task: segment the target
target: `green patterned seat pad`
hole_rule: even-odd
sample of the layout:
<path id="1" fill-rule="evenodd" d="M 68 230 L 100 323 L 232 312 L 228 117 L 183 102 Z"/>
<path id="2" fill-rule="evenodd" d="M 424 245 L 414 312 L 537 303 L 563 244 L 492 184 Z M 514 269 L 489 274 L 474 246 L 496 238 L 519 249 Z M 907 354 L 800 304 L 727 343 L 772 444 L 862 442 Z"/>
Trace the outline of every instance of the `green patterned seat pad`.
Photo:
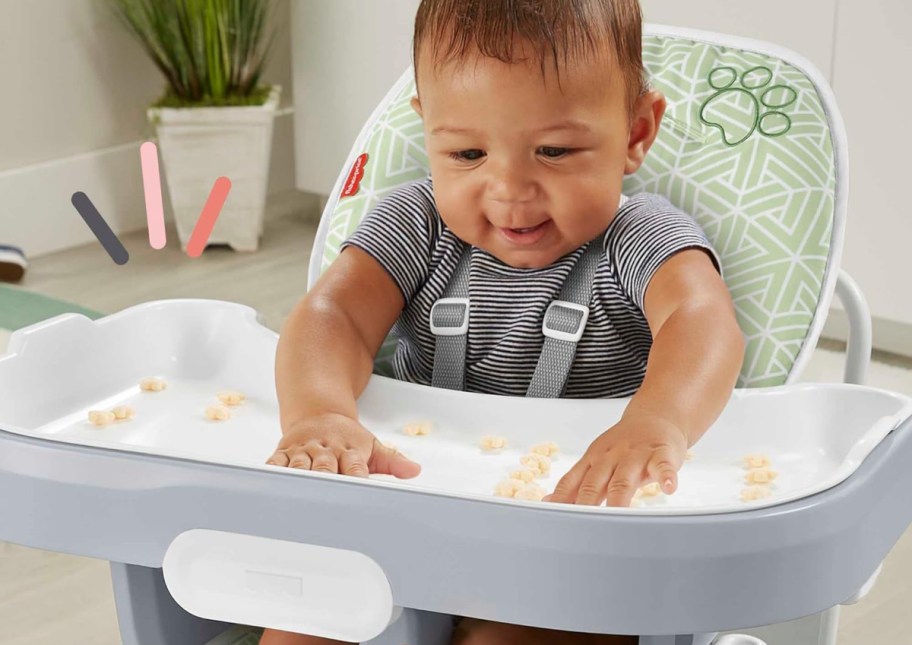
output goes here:
<path id="1" fill-rule="evenodd" d="M 804 343 L 822 295 L 823 282 L 829 259 L 835 208 L 835 160 L 828 119 L 813 83 L 802 71 L 781 60 L 761 54 L 674 37 L 649 35 L 644 37 L 644 62 L 652 85 L 664 93 L 669 103 L 658 138 L 639 171 L 624 181 L 624 193 L 652 192 L 663 195 L 698 221 L 717 250 L 748 346 L 739 384 L 742 388 L 784 384 Z M 323 258 L 323 270 L 336 258 L 341 243 L 382 197 L 400 185 L 428 175 L 422 122 L 409 105 L 415 86 L 410 82 L 375 120 L 362 151 L 368 155 L 360 185 L 355 195 L 341 198 L 333 212 Z"/>

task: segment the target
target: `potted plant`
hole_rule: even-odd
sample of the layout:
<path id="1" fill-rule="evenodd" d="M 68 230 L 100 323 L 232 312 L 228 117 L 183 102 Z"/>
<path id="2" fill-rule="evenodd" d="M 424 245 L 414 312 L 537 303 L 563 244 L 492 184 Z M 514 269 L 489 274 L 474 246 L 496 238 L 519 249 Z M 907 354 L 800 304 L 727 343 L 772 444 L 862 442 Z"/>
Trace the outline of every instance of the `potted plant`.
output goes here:
<path id="1" fill-rule="evenodd" d="M 270 0 L 109 0 L 164 76 L 167 84 L 165 93 L 148 111 L 148 118 L 155 127 L 168 190 L 180 240 L 184 250 L 215 180 L 222 175 L 231 181 L 231 189 L 208 243 L 229 244 L 234 250 L 255 251 L 262 232 L 274 119 L 281 90 L 280 86 L 264 87 L 258 83 L 273 38 L 265 33 L 271 8 Z"/>

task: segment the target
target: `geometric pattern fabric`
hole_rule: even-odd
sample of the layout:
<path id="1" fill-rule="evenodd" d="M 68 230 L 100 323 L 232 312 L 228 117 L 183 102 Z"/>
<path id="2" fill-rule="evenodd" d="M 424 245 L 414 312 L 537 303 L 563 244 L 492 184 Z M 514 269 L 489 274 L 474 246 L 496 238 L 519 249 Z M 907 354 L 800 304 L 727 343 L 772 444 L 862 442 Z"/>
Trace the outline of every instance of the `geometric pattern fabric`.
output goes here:
<path id="1" fill-rule="evenodd" d="M 643 58 L 651 84 L 665 94 L 668 105 L 658 138 L 637 173 L 624 179 L 624 194 L 650 192 L 663 195 L 698 221 L 717 250 L 747 344 L 745 360 L 739 380 L 741 388 L 784 384 L 804 344 L 822 296 L 824 278 L 830 261 L 835 215 L 836 169 L 834 150 L 828 119 L 813 82 L 800 70 L 776 57 L 677 37 L 644 34 Z M 322 271 L 336 258 L 340 245 L 380 199 L 400 185 L 428 175 L 422 122 L 408 103 L 414 94 L 414 82 L 407 82 L 369 128 L 356 173 L 347 168 L 343 193 L 333 210 L 323 256 Z"/>

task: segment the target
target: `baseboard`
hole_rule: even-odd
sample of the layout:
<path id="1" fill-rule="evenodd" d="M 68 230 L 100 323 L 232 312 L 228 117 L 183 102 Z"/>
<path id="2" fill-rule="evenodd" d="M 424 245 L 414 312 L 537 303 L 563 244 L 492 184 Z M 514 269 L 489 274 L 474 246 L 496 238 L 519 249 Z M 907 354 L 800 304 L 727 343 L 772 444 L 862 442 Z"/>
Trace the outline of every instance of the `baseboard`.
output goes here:
<path id="1" fill-rule="evenodd" d="M 86 193 L 116 233 L 126 233 L 146 228 L 145 210 L 139 159 L 139 147 L 143 141 L 139 141 L 7 171 L 0 172 L 0 242 L 21 247 L 30 258 L 92 242 L 95 238 L 76 212 L 70 201 L 73 193 L 79 191 Z M 269 195 L 286 195 L 295 188 L 294 175 L 293 120 L 290 111 L 283 111 L 276 117 L 270 172 Z M 170 217 L 170 206 L 164 190 L 166 217 Z"/>
<path id="2" fill-rule="evenodd" d="M 875 316 L 872 321 L 873 339 L 873 346 L 875 350 L 905 357 L 912 357 L 912 324 L 881 318 Z M 822 331 L 822 337 L 842 342 L 846 342 L 848 335 L 848 322 L 845 310 L 832 308 Z"/>

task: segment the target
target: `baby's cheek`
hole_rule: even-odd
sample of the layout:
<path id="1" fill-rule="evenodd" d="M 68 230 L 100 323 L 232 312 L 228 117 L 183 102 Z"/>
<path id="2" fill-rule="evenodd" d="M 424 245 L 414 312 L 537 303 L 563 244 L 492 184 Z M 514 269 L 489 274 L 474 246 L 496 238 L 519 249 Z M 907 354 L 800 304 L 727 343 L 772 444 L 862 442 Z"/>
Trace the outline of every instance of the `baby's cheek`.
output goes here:
<path id="1" fill-rule="evenodd" d="M 478 200 L 473 198 L 468 190 L 452 196 L 445 193 L 438 194 L 435 184 L 435 196 L 438 210 L 445 225 L 462 240 L 472 245 L 484 248 L 486 231 L 491 226 L 484 214 L 483 204 Z"/>
<path id="2" fill-rule="evenodd" d="M 555 205 L 553 216 L 558 227 L 565 238 L 574 243 L 575 247 L 581 246 L 607 229 L 616 214 L 620 193 L 620 186 L 615 190 L 606 187 L 606 182 L 600 180 L 596 186 L 589 181 L 567 181 L 567 185 L 561 187 L 553 201 Z"/>

